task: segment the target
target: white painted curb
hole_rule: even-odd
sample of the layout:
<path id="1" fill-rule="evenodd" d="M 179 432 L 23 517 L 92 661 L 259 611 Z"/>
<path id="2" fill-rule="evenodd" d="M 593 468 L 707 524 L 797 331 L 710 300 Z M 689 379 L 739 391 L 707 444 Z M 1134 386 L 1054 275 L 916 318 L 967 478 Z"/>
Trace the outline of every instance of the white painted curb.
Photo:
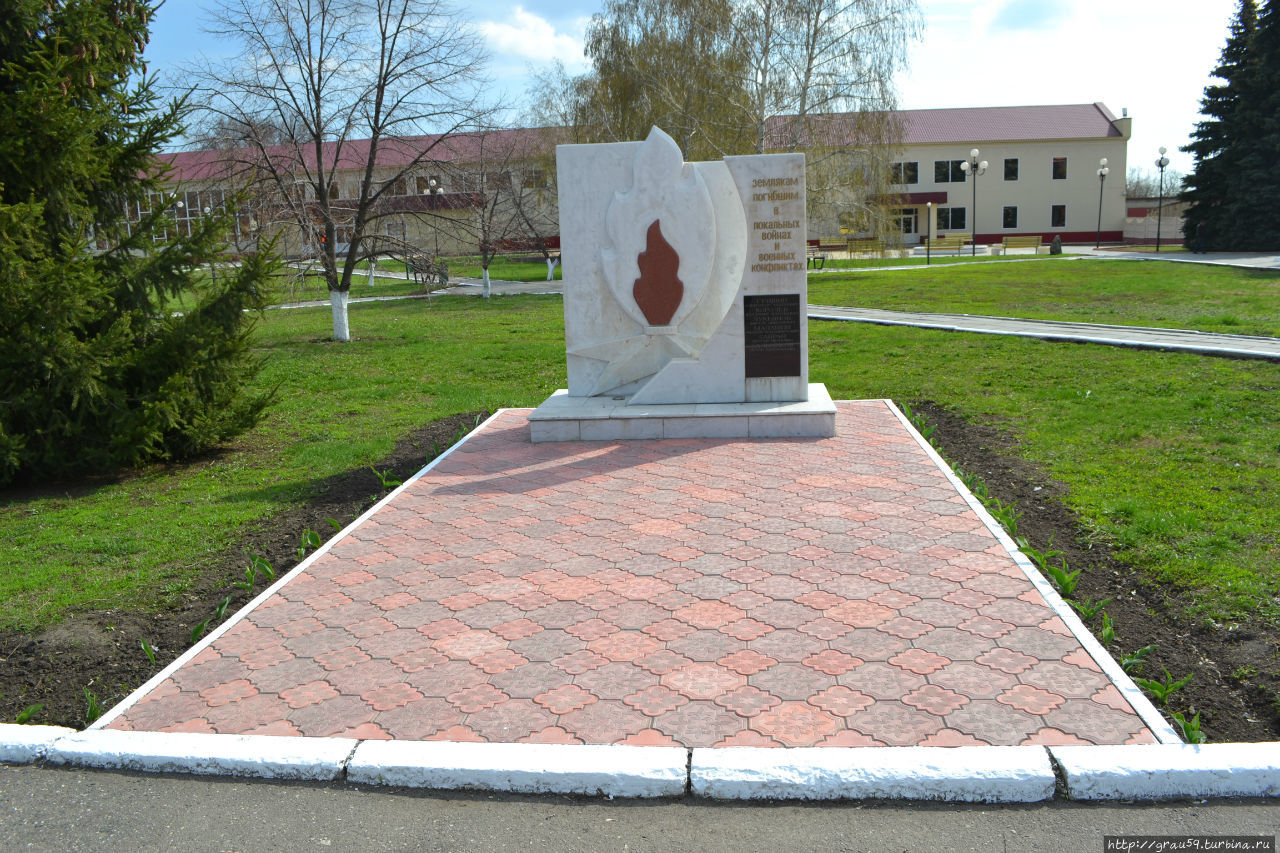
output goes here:
<path id="1" fill-rule="evenodd" d="M 113 730 L 86 730 L 58 740 L 49 748 L 46 759 L 49 764 L 156 772 L 176 772 L 211 775 L 248 776 L 275 779 L 298 779 L 330 781 L 342 778 L 344 765 L 359 741 L 353 739 L 117 731 Z"/>
<path id="2" fill-rule="evenodd" d="M 612 745 L 579 745 L 362 741 L 347 766 L 348 782 L 442 789 L 474 789 L 529 793 L 556 793 L 646 798 L 683 796 L 686 790 L 688 753 L 685 748 Z"/>
<path id="3" fill-rule="evenodd" d="M 45 758 L 51 745 L 60 738 L 76 733 L 74 729 L 56 726 L 0 724 L 0 763 L 17 764 L 30 764 Z"/>
<path id="4" fill-rule="evenodd" d="M 693 749 L 690 778 L 692 794 L 719 799 L 897 799 L 978 802 L 1036 802 L 1053 798 L 1057 779 L 1044 747 L 986 747 L 889 747 L 772 749 L 750 747 Z"/>
<path id="5" fill-rule="evenodd" d="M 1056 746 L 1048 748 L 1065 775 L 1067 796 L 1079 800 L 1136 799 L 1147 800 L 1210 797 L 1259 797 L 1280 795 L 1280 743 L 1177 744 L 1096 746 Z"/>

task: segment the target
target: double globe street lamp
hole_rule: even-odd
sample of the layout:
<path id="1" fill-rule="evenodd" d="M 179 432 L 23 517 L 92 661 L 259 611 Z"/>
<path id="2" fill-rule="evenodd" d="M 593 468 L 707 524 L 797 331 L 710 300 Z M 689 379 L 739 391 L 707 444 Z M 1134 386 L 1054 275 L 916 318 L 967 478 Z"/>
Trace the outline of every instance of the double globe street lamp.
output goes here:
<path id="1" fill-rule="evenodd" d="M 1161 146 L 1159 150 L 1160 157 L 1154 162 L 1160 173 L 1159 186 L 1158 214 L 1156 242 L 1156 252 L 1159 253 L 1160 249 L 1163 203 L 1163 184 L 1165 168 L 1169 165 L 1170 161 L 1165 155 L 1167 152 L 1167 147 Z"/>
<path id="2" fill-rule="evenodd" d="M 1099 162 L 1100 167 L 1097 171 L 1100 181 L 1098 213 L 1097 235 L 1095 245 L 1095 249 L 1100 248 L 1100 241 L 1103 195 L 1103 187 L 1105 183 L 1105 178 L 1109 173 L 1108 162 L 1107 158 L 1101 158 Z"/>
<path id="3" fill-rule="evenodd" d="M 973 177 L 972 200 L 972 256 L 976 256 L 976 241 L 977 237 L 976 218 L 976 177 L 985 173 L 989 163 L 985 160 L 979 161 L 979 149 L 975 148 L 969 152 L 969 159 L 961 162 L 960 167 L 963 172 Z"/>

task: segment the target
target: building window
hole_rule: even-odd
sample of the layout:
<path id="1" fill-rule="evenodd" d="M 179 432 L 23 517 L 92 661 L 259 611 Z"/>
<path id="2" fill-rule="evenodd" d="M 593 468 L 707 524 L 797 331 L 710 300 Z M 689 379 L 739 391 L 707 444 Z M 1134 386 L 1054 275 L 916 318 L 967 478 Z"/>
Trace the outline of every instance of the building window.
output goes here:
<path id="1" fill-rule="evenodd" d="M 965 182 L 966 178 L 966 173 L 960 166 L 966 161 L 962 160 L 953 160 L 949 161 L 941 160 L 935 162 L 935 183 Z"/>
<path id="2" fill-rule="evenodd" d="M 1067 176 L 1067 157 L 1054 157 L 1052 163 L 1052 180 L 1065 180 Z"/>
<path id="3" fill-rule="evenodd" d="M 527 189 L 540 189 L 547 186 L 547 181 L 545 171 L 541 169 L 531 169 L 524 172 L 522 176 L 522 188 Z"/>
<path id="4" fill-rule="evenodd" d="M 891 164 L 890 169 L 890 183 L 897 185 L 919 184 L 919 176 L 918 161 L 912 161 L 910 162 L 896 162 Z"/>
<path id="5" fill-rule="evenodd" d="M 1007 229 L 1018 228 L 1018 208 L 1015 206 L 1003 206 L 1002 226 Z"/>
<path id="6" fill-rule="evenodd" d="M 966 207 L 938 207 L 937 212 L 937 229 L 942 230 L 964 230 L 967 226 Z"/>
<path id="7" fill-rule="evenodd" d="M 1051 205 L 1051 227 L 1065 227 L 1066 223 L 1066 205 Z"/>
<path id="8" fill-rule="evenodd" d="M 1006 158 L 1004 161 L 1004 180 L 1009 181 L 1017 181 L 1019 177 L 1019 162 L 1018 158 Z"/>

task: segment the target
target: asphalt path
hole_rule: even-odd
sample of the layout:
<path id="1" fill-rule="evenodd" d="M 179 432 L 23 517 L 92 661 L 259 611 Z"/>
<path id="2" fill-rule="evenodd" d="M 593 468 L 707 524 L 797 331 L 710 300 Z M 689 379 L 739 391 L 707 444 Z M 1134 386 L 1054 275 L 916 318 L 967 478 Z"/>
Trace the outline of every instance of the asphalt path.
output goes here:
<path id="1" fill-rule="evenodd" d="M 1241 835 L 1274 837 L 1280 824 L 1280 804 L 1255 800 L 1158 804 L 1062 802 L 1009 806 L 890 802 L 788 803 L 719 803 L 696 799 L 641 801 L 475 793 L 446 793 L 390 788 L 47 768 L 0 766 L 0 848 L 7 850 L 93 850 L 286 851 L 301 850 L 452 851 L 482 853 L 513 851 L 787 851 L 1019 851 L 1102 851 L 1107 835 Z"/>
<path id="2" fill-rule="evenodd" d="M 1185 330 L 980 316 L 975 315 L 914 312 L 808 305 L 807 312 L 811 319 L 863 322 L 884 325 L 901 325 L 950 331 L 1031 337 L 1054 341 L 1076 342 L 1172 351 L 1183 351 L 1218 356 L 1280 360 L 1280 338 L 1211 333 Z"/>

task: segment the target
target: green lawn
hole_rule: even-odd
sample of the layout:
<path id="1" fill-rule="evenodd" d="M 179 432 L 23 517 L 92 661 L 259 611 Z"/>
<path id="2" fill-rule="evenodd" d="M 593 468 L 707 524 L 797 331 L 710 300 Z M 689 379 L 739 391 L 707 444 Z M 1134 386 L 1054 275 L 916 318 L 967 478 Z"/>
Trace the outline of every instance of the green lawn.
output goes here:
<path id="1" fill-rule="evenodd" d="M 1020 438 L 1022 454 L 1044 466 L 1055 479 L 1070 486 L 1070 503 L 1097 539 L 1116 545 L 1120 555 L 1156 580 L 1192 592 L 1203 615 L 1226 619 L 1256 613 L 1280 617 L 1276 596 L 1280 591 L 1280 364 L 1039 341 L 1028 339 L 814 320 L 809 327 L 811 378 L 826 382 L 834 397 L 888 397 L 899 401 L 932 400 L 973 421 L 999 424 Z"/>
<path id="2" fill-rule="evenodd" d="M 480 299 L 456 297 L 352 305 L 352 343 L 333 344 L 327 308 L 267 312 L 257 329 L 258 349 L 269 358 L 258 385 L 279 388 L 279 401 L 262 424 L 219 455 L 188 464 L 150 468 L 114 484 L 85 490 L 73 485 L 41 499 L 0 498 L 0 627 L 35 629 L 77 609 L 160 607 L 194 582 L 213 556 L 239 538 L 244 528 L 307 496 L 314 482 L 380 460 L 400 435 L 439 416 L 482 408 L 535 405 L 565 381 L 562 312 L 559 296 Z M 1121 554 L 1155 579 L 1193 592 L 1203 614 L 1221 618 L 1259 612 L 1275 616 L 1280 578 L 1280 364 L 831 322 L 810 324 L 811 376 L 840 397 L 935 401 L 974 421 L 999 423 L 1021 439 L 1021 450 L 1070 487 L 1073 505 L 1096 537 L 1119 546 Z M 1115 305 L 1118 292 L 1138 290 L 1149 265 L 1075 261 L 1016 265 L 1025 302 L 1084 306 L 1088 292 L 1058 272 L 1070 266 L 1091 274 L 1100 307 Z M 1211 279 L 1232 313 L 1253 302 L 1247 287 L 1274 294 L 1274 277 Z M 964 286 L 994 298 L 1008 266 L 984 266 Z M 883 273 L 902 286 L 919 286 L 920 273 Z M 1183 310 L 1156 302 L 1151 282 L 1149 313 Z M 888 286 L 860 273 L 846 287 L 865 281 L 887 293 Z M 1213 312 L 1206 293 L 1200 309 Z"/>
<path id="3" fill-rule="evenodd" d="M 307 496 L 312 484 L 334 474 L 371 464 L 387 454 L 398 436 L 437 417 L 483 408 L 536 404 L 564 382 L 562 310 L 558 297 L 478 300 L 465 297 L 444 298 L 352 305 L 350 312 L 353 341 L 345 346 L 330 342 L 331 318 L 327 308 L 267 312 L 258 328 L 259 350 L 269 358 L 257 384 L 279 388 L 280 400 L 263 423 L 218 456 L 186 465 L 153 467 L 118 484 L 83 492 L 70 485 L 65 495 L 0 503 L 0 560 L 9 569 L 0 575 L 0 628 L 32 628 L 53 622 L 69 609 L 159 605 L 190 585 L 210 558 L 236 540 L 243 527 Z"/>
<path id="4" fill-rule="evenodd" d="M 1191 329 L 1254 335 L 1280 336 L 1280 273 L 1153 261 L 1058 260 L 895 271 L 821 274 L 809 276 L 809 303 L 883 309 L 958 313 Z"/>

